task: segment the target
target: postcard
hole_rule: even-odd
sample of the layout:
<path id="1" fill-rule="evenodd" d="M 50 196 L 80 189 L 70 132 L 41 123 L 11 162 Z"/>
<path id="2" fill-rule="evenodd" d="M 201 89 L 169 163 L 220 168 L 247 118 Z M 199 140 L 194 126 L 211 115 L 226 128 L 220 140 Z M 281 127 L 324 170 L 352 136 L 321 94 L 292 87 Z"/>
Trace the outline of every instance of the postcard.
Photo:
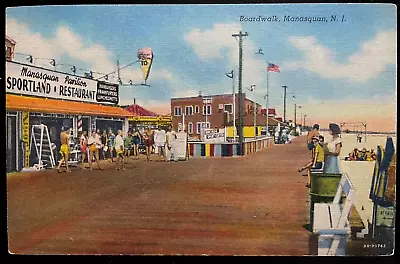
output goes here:
<path id="1" fill-rule="evenodd" d="M 397 27 L 396 6 L 391 4 L 255 4 L 99 5 L 21 6 L 6 8 L 6 55 L 4 79 L 6 103 L 6 161 L 8 254 L 13 255 L 273 256 L 391 256 L 394 251 L 396 159 Z"/>

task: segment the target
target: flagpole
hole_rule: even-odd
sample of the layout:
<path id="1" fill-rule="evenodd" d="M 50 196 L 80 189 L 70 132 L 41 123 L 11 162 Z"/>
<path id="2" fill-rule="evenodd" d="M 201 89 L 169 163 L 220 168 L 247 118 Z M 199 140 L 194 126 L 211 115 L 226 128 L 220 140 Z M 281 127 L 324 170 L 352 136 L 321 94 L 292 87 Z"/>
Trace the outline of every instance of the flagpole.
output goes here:
<path id="1" fill-rule="evenodd" d="M 233 84 L 232 82 L 233 96 L 233 142 L 236 142 L 236 119 L 235 121 L 236 117 L 235 108 L 236 103 L 235 96 L 235 89 L 234 82 L 235 84 L 234 74 L 234 70 L 232 70 L 232 76 Z"/>
<path id="2" fill-rule="evenodd" d="M 266 109 L 266 136 L 268 136 L 269 126 L 269 120 L 268 122 L 269 116 L 269 90 L 268 75 L 269 75 L 268 72 L 269 72 L 268 69 L 268 63 L 269 63 L 267 60 L 267 77 L 266 81 L 267 87 Z"/>

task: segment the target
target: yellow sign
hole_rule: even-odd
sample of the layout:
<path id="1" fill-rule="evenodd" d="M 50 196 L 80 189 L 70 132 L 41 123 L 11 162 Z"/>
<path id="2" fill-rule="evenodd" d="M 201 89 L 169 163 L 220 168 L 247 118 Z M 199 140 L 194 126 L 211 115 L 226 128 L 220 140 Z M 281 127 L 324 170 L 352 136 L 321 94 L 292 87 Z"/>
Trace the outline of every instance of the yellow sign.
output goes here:
<path id="1" fill-rule="evenodd" d="M 144 122 L 172 122 L 171 117 L 167 116 L 149 117 L 144 116 L 140 116 L 136 117 L 129 117 L 128 119 L 129 121 Z"/>
<path id="2" fill-rule="evenodd" d="M 138 58 L 140 61 L 141 67 L 143 74 L 143 76 L 145 83 L 148 78 L 150 71 L 153 59 L 153 53 L 151 49 L 152 48 L 143 48 L 138 50 Z"/>
<path id="3" fill-rule="evenodd" d="M 24 165 L 25 167 L 29 167 L 30 159 L 29 139 L 29 112 L 22 112 L 22 139 L 24 143 L 25 149 L 24 161 Z"/>

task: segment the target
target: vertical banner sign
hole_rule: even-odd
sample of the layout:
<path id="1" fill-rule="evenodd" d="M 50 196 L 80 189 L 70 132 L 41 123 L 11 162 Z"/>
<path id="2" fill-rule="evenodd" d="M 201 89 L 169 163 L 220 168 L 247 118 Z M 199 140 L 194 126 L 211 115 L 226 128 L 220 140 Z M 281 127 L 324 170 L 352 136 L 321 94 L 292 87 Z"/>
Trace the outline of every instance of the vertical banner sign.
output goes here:
<path id="1" fill-rule="evenodd" d="M 30 156 L 29 141 L 29 112 L 22 112 L 22 139 L 24 143 L 25 150 L 24 161 L 24 167 L 29 167 Z"/>
<path id="2" fill-rule="evenodd" d="M 138 50 L 138 59 L 140 60 L 142 72 L 143 72 L 143 77 L 145 82 L 147 81 L 150 71 L 153 59 L 153 53 L 151 49 L 152 48 L 143 48 Z"/>

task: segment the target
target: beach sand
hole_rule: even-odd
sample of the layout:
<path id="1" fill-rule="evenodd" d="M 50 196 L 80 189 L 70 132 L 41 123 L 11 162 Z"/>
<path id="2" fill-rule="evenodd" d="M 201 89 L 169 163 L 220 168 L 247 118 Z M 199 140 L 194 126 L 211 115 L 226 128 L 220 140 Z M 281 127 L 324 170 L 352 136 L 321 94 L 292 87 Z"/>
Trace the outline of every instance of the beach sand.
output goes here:
<path id="1" fill-rule="evenodd" d="M 356 195 L 354 204 L 360 215 L 366 228 L 368 227 L 368 222 L 372 223 L 373 202 L 369 198 L 370 190 L 375 161 L 345 161 L 343 160 L 354 148 L 363 149 L 361 148 L 374 149 L 375 153 L 378 145 L 385 147 L 387 135 L 367 135 L 367 142 L 365 142 L 365 138 L 362 139 L 362 143 L 357 142 L 355 134 L 342 134 L 342 140 L 343 144 L 340 156 L 340 160 L 339 164 L 340 170 L 348 175 L 353 184 L 356 189 Z M 325 132 L 323 134 L 326 140 L 330 138 L 329 134 Z M 396 137 L 392 137 L 394 144 L 396 150 Z"/>

